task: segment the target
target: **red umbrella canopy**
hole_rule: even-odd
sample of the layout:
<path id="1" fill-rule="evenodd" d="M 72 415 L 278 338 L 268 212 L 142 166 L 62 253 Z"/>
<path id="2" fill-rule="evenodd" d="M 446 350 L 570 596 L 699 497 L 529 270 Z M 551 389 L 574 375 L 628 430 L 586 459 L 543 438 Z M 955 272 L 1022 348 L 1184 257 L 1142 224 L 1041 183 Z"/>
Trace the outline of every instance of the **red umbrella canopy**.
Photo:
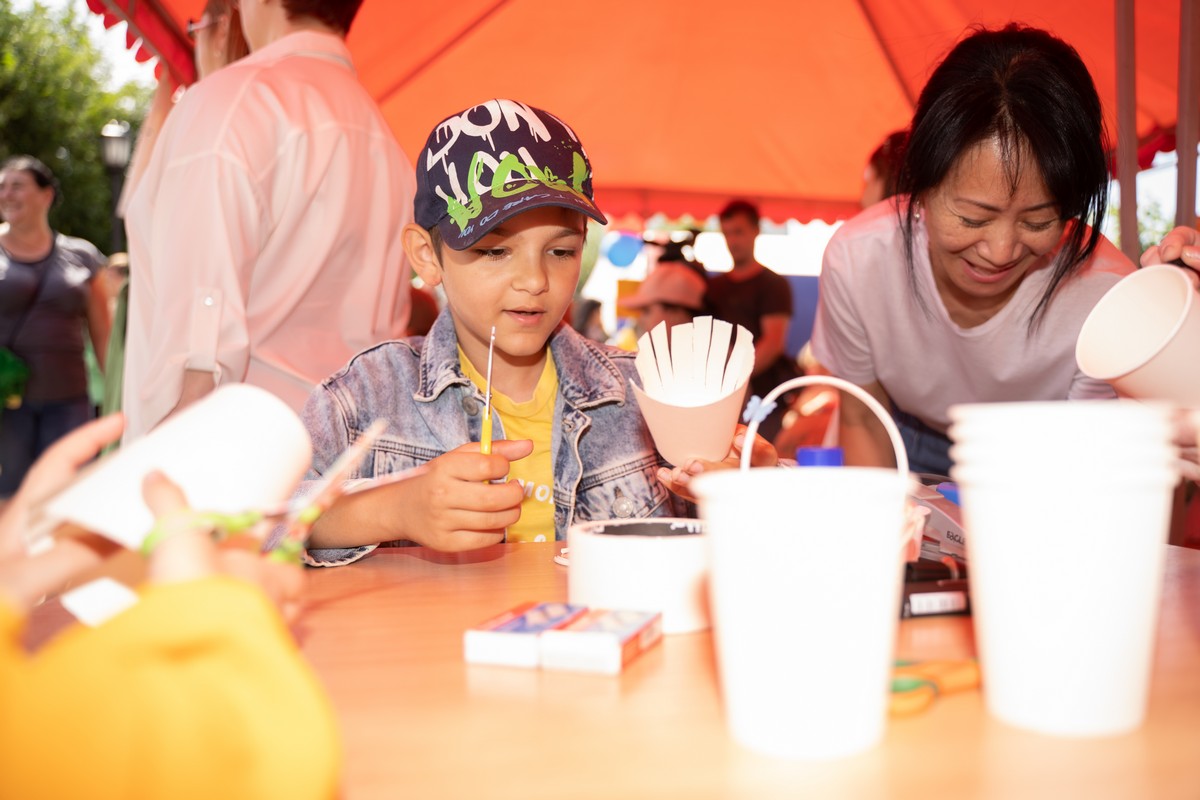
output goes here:
<path id="1" fill-rule="evenodd" d="M 1101 95 L 1111 136 L 1115 139 L 1116 87 L 1114 0 L 873 0 L 810 2 L 771 0 L 731 3 L 726 0 L 612 0 L 599 4 L 565 3 L 560 0 L 468 0 L 422 4 L 366 0 L 348 38 L 362 81 L 377 100 L 404 150 L 414 159 L 433 124 L 449 114 L 491 97 L 511 97 L 555 113 L 576 128 L 593 162 L 597 200 L 610 216 L 667 214 L 705 218 L 734 195 L 756 199 L 769 219 L 838 219 L 857 212 L 865 160 L 886 134 L 907 124 L 916 98 L 934 64 L 972 25 L 998 26 L 1015 21 L 1049 29 L 1076 47 L 1091 71 Z M 1179 0 L 1136 4 L 1136 83 L 1139 144 L 1171 148 L 1177 101 Z M 191 73 L 184 24 L 201 13 L 205 0 L 88 0 L 94 11 L 131 22 L 131 38 L 182 76 Z"/>

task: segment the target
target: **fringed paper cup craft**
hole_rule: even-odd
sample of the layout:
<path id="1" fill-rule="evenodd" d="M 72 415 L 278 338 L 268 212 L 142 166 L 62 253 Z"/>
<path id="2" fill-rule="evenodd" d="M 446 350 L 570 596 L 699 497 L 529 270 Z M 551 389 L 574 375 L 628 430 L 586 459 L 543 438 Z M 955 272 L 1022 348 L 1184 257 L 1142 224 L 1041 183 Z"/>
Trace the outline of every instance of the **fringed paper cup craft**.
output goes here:
<path id="1" fill-rule="evenodd" d="M 278 506 L 286 501 L 311 464 L 311 441 L 301 421 L 287 405 L 270 393 L 244 383 L 222 386 L 142 437 L 92 466 L 44 507 L 42 524 L 69 522 L 100 534 L 128 548 L 139 549 L 155 522 L 142 497 L 142 480 L 152 470 L 160 470 L 183 490 L 192 508 L 212 512 L 235 513 Z"/>
<path id="2" fill-rule="evenodd" d="M 671 465 L 682 466 L 693 458 L 714 461 L 722 460 L 729 452 L 754 361 L 753 337 L 745 327 L 738 326 L 735 339 L 731 323 L 703 316 L 690 323 L 671 327 L 669 341 L 665 322 L 640 337 L 636 365 L 644 388 L 631 384 L 658 451 Z"/>

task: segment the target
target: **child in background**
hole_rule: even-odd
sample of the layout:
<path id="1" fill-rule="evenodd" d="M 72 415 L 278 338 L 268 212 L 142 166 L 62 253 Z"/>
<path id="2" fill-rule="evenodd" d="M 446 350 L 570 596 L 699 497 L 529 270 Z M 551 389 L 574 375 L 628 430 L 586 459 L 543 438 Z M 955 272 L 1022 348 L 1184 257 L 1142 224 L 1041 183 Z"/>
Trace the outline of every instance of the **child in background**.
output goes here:
<path id="1" fill-rule="evenodd" d="M 592 200 L 591 164 L 574 132 L 553 114 L 513 101 L 498 98 L 446 118 L 435 127 L 417 161 L 416 223 L 404 228 L 404 251 L 426 285 L 443 287 L 447 305 L 426 337 L 384 343 L 363 352 L 313 391 L 302 415 L 315 445 L 311 479 L 318 478 L 349 443 L 377 417 L 390 421 L 358 475 L 367 479 L 412 469 L 408 479 L 345 497 L 316 523 L 309 544 L 310 563 L 328 565 L 356 560 L 378 543 L 405 540 L 448 552 L 476 548 L 502 541 L 564 539 L 568 525 L 585 520 L 686 515 L 687 507 L 656 478 L 661 462 L 628 383 L 635 376 L 634 355 L 588 340 L 562 322 L 578 280 L 588 218 L 606 222 Z M 492 398 L 495 443 L 490 455 L 481 454 L 480 443 L 489 342 L 495 328 Z"/>
<path id="2" fill-rule="evenodd" d="M 22 541 L 30 509 L 69 480 L 75 471 L 121 434 L 122 417 L 114 415 L 83 426 L 55 444 L 35 465 L 0 519 L 0 766 L 0 796 L 24 798 L 265 798 L 334 798 L 340 754 L 333 712 L 314 675 L 301 657 L 275 605 L 296 599 L 303 573 L 247 550 L 217 547 L 208 531 L 191 528 L 182 492 L 159 473 L 147 479 L 144 498 L 161 523 L 178 527 L 157 546 L 148 563 L 149 576 L 136 605 L 96 628 L 71 627 L 30 656 L 20 644 L 24 618 L 43 595 L 56 593 L 100 563 L 118 547 L 94 533 L 60 537 L 52 550 L 26 557 Z"/>

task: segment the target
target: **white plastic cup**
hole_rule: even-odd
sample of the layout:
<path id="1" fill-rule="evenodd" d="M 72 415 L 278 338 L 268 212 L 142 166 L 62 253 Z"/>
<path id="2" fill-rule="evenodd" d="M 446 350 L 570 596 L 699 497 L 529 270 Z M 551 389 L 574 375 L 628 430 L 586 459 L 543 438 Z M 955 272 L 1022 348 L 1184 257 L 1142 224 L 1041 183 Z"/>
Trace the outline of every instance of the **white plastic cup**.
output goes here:
<path id="1" fill-rule="evenodd" d="M 969 545 L 972 603 L 986 705 L 993 716 L 1015 726 L 1052 735 L 1086 737 L 1116 735 L 1136 729 L 1144 719 L 1173 489 L 1179 477 L 1170 442 L 1169 412 L 1165 407 L 1110 400 L 1096 403 L 1027 403 L 981 404 L 951 408 L 951 417 L 976 423 L 975 436 L 952 424 L 956 463 L 950 472 L 959 487 Z M 1001 436 L 1003 426 L 1019 418 L 1041 433 L 1041 441 L 1033 449 L 1022 436 Z M 1078 423 L 1080 415 L 1097 426 L 1091 429 Z M 996 429 L 984 432 L 989 419 Z"/>
<path id="2" fill-rule="evenodd" d="M 820 759 L 840 757 L 866 750 L 881 739 L 885 726 L 903 566 L 902 538 L 908 477 L 892 469 L 814 467 L 798 469 L 761 469 L 704 473 L 693 482 L 711 545 L 710 592 L 720 679 L 727 721 L 734 739 L 751 750 L 781 758 Z M 830 559 L 825 553 L 835 544 L 841 555 Z"/>
<path id="3" fill-rule="evenodd" d="M 662 631 L 666 634 L 687 633 L 708 629 L 710 623 L 707 593 L 709 554 L 703 522 L 694 519 L 654 518 L 586 522 L 568 528 L 569 561 L 568 574 L 568 602 L 594 608 L 662 612 Z"/>
<path id="4" fill-rule="evenodd" d="M 1200 327 L 1200 311 L 1193 273 L 1176 267 L 1162 264 L 1144 267 L 1126 276 L 1111 288 L 1092 309 L 1081 328 L 1076 347 L 1076 360 L 1081 370 L 1090 377 L 1109 382 L 1120 394 L 1139 399 L 1162 399 L 1185 405 L 1200 404 Z"/>

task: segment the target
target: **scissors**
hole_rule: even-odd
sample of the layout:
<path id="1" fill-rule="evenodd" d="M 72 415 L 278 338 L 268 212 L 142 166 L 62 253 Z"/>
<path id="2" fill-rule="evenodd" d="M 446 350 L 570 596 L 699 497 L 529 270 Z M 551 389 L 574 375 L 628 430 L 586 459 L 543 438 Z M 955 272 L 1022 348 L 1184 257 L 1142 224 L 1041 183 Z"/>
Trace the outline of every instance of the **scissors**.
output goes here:
<path id="1" fill-rule="evenodd" d="M 273 509 L 254 509 L 233 513 L 211 512 L 192 512 L 189 521 L 197 525 L 212 528 L 216 537 L 222 539 L 245 532 L 264 522 L 283 522 L 286 526 L 285 533 L 268 555 L 269 559 L 286 563 L 299 563 L 304 544 L 314 523 L 339 498 L 346 493 L 345 481 L 375 441 L 387 427 L 386 419 L 377 419 L 338 457 L 312 491 Z M 157 523 L 141 544 L 141 552 L 148 556 L 170 532 L 168 528 Z"/>
<path id="2" fill-rule="evenodd" d="M 972 660 L 936 660 L 924 661 L 896 660 L 894 667 L 889 706 L 889 714 L 896 716 L 906 716 L 925 710 L 941 694 L 980 687 L 981 680 L 978 661 Z"/>

